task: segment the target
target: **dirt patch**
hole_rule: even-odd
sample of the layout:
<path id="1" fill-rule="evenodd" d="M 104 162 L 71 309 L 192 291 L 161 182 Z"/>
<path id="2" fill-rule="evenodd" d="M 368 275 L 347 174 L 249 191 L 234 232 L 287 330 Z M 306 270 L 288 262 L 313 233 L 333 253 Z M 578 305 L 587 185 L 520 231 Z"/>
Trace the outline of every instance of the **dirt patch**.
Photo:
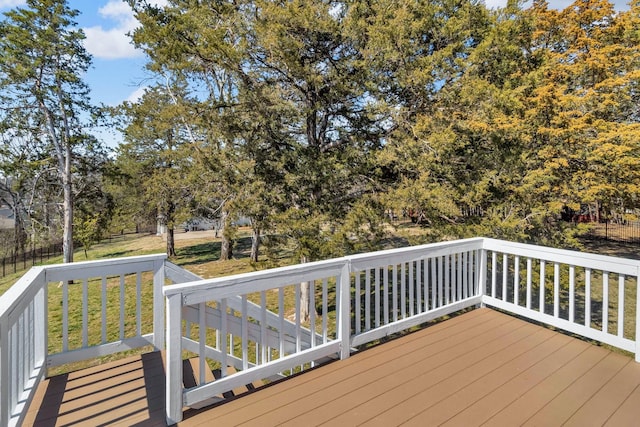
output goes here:
<path id="1" fill-rule="evenodd" d="M 208 230 L 204 231 L 198 231 L 178 232 L 174 232 L 174 238 L 176 241 L 181 240 L 204 239 L 207 239 L 212 241 L 218 238 L 215 237 L 216 234 L 214 230 Z M 166 240 L 166 235 L 164 235 L 162 240 Z"/>

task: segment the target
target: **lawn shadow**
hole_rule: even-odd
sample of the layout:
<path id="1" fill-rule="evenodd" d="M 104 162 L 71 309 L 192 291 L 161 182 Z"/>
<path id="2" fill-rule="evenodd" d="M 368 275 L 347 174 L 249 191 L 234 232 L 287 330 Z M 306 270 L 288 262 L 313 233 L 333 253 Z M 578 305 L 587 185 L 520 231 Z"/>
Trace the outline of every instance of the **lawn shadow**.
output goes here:
<path id="1" fill-rule="evenodd" d="M 101 255 L 100 258 L 117 258 L 121 257 L 130 256 L 135 251 L 131 250 L 122 250 L 118 251 L 108 252 Z"/>
<path id="2" fill-rule="evenodd" d="M 220 260 L 221 248 L 221 241 L 213 241 L 211 242 L 199 243 L 177 249 L 177 259 L 181 266 L 190 266 L 203 264 Z M 237 260 L 242 259 L 249 258 L 251 249 L 251 237 L 242 237 L 234 240 L 233 250 L 233 254 L 232 258 Z"/>
<path id="3" fill-rule="evenodd" d="M 580 240 L 587 252 L 605 255 L 633 259 L 640 259 L 640 254 L 639 250 L 640 246 L 636 243 L 631 243 L 592 238 L 586 237 Z"/>

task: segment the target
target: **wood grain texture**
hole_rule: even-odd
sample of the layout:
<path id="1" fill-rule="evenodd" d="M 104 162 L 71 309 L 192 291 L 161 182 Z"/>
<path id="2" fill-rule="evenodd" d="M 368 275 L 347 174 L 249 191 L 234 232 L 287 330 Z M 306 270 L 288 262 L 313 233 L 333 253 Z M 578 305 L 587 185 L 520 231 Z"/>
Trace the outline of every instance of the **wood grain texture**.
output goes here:
<path id="1" fill-rule="evenodd" d="M 640 366 L 630 358 L 489 309 L 477 309 L 354 355 L 347 359 L 322 366 L 294 377 L 227 400 L 223 403 L 198 410 L 186 409 L 180 426 L 235 425 L 273 426 L 278 425 L 440 425 L 461 426 L 484 425 L 604 425 L 631 425 L 636 422 L 640 400 Z M 148 426 L 164 425 L 164 371 L 161 353 L 151 353 L 139 357 L 118 361 L 70 374 L 51 378 L 42 383 L 24 425 L 58 426 L 71 425 L 125 425 Z"/>

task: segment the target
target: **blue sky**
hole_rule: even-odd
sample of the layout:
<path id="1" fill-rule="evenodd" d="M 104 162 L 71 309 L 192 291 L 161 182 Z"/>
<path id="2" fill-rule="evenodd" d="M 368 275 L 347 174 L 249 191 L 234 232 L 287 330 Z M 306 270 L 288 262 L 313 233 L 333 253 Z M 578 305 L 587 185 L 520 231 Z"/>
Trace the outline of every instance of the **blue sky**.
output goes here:
<path id="1" fill-rule="evenodd" d="M 149 76 L 144 69 L 145 59 L 142 53 L 133 48 L 126 34 L 134 29 L 137 25 L 129 6 L 121 0 L 68 0 L 69 6 L 82 12 L 76 19 L 79 27 L 83 29 L 86 35 L 85 48 L 93 57 L 92 66 L 84 78 L 91 90 L 91 97 L 94 103 L 115 106 L 126 100 L 135 101 L 144 90 L 146 80 Z M 104 129 L 97 129 L 93 132 L 111 146 L 117 145 L 121 138 L 118 133 Z M 5 12 L 17 6 L 24 6 L 25 0 L 0 0 L 0 13 Z M 157 0 L 154 2 L 160 5 L 167 4 L 166 0 Z"/>
<path id="2" fill-rule="evenodd" d="M 91 88 L 94 101 L 112 106 L 117 105 L 126 99 L 134 100 L 144 86 L 144 81 L 146 74 L 144 70 L 145 59 L 141 52 L 133 48 L 126 33 L 133 30 L 137 24 L 127 4 L 119 0 L 69 0 L 69 6 L 82 12 L 77 18 L 79 27 L 83 29 L 87 37 L 85 41 L 85 48 L 93 57 L 92 69 L 87 74 L 85 80 Z"/>
<path id="3" fill-rule="evenodd" d="M 86 33 L 85 48 L 93 57 L 93 66 L 84 78 L 91 89 L 91 95 L 94 103 L 115 106 L 126 100 L 135 101 L 144 90 L 146 80 L 149 76 L 144 69 L 145 59 L 142 53 L 133 48 L 126 34 L 138 25 L 127 4 L 120 0 L 68 0 L 69 6 L 82 12 L 77 18 L 78 25 Z M 24 5 L 24 0 L 0 0 L 0 13 L 15 7 Z M 550 7 L 563 8 L 571 4 L 572 0 L 549 0 Z M 488 7 L 504 6 L 507 0 L 484 0 Z M 119 139 L 118 135 L 101 134 L 111 145 L 115 145 Z M 625 0 L 615 0 L 616 9 L 627 9 Z M 159 5 L 168 4 L 167 0 L 154 0 Z"/>
<path id="4" fill-rule="evenodd" d="M 120 0 L 69 0 L 68 3 L 71 8 L 79 10 L 81 14 L 77 17 L 78 26 L 84 30 L 87 37 L 85 41 L 85 48 L 93 57 L 93 66 L 84 79 L 91 87 L 93 102 L 111 105 L 117 105 L 126 99 L 134 99 L 144 85 L 144 80 L 147 75 L 144 70 L 145 60 L 141 52 L 135 50 L 131 45 L 126 33 L 135 28 L 137 24 L 127 4 Z M 4 12 L 14 7 L 24 5 L 24 0 L 0 0 L 0 12 Z M 155 1 L 159 4 L 167 3 L 163 1 Z"/>
<path id="5" fill-rule="evenodd" d="M 127 34 L 138 25 L 129 6 L 123 0 L 69 0 L 69 6 L 82 12 L 77 18 L 79 27 L 83 29 L 86 35 L 85 48 L 93 57 L 93 65 L 86 77 L 86 81 L 92 89 L 92 96 L 96 102 L 112 106 L 117 105 L 126 100 L 135 101 L 143 92 L 149 75 L 144 69 L 145 59 L 141 51 L 137 50 L 133 47 Z M 162 6 L 167 4 L 167 0 L 156 0 L 151 2 Z"/>

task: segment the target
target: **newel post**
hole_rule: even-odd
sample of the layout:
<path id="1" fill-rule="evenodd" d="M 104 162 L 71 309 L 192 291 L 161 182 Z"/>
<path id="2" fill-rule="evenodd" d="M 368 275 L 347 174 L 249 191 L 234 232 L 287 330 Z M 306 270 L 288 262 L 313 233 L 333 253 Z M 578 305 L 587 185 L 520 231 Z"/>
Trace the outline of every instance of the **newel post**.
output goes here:
<path id="1" fill-rule="evenodd" d="M 167 425 L 172 425 L 182 421 L 182 364 L 181 355 L 182 351 L 181 347 L 182 325 L 182 293 L 168 295 L 166 301 L 167 328 L 165 369 L 166 371 L 166 415 Z"/>
<path id="2" fill-rule="evenodd" d="M 349 357 L 350 353 L 350 346 L 351 306 L 350 298 L 351 294 L 350 289 L 350 261 L 347 260 L 342 268 L 338 285 L 339 286 L 338 293 L 339 298 L 338 305 L 339 310 L 338 327 L 338 337 L 341 347 L 340 354 L 340 358 L 345 359 Z"/>
<path id="3" fill-rule="evenodd" d="M 485 306 L 484 300 L 486 293 L 486 287 L 487 265 L 487 249 L 483 248 L 480 251 L 480 262 L 478 270 L 478 294 L 481 299 L 481 307 Z"/>
<path id="4" fill-rule="evenodd" d="M 639 266 L 636 275 L 636 308 L 635 331 L 635 361 L 640 363 L 640 268 Z"/>
<path id="5" fill-rule="evenodd" d="M 4 318 L 0 322 L 0 425 L 4 426 L 8 425 L 11 409 L 10 390 L 9 385 L 11 384 L 9 366 L 9 361 L 8 328 L 8 323 Z"/>
<path id="6" fill-rule="evenodd" d="M 39 276 L 39 279 L 41 288 L 35 298 L 34 304 L 35 312 L 35 322 L 34 331 L 36 339 L 35 344 L 35 351 L 36 363 L 40 363 L 42 367 L 42 377 L 48 377 L 48 365 L 47 361 L 48 357 L 48 286 L 46 279 L 45 269 Z"/>
<path id="7" fill-rule="evenodd" d="M 154 260 L 153 293 L 153 338 L 154 350 L 159 351 L 164 350 L 165 328 L 163 287 L 165 283 L 165 273 L 164 269 L 165 257 Z"/>

